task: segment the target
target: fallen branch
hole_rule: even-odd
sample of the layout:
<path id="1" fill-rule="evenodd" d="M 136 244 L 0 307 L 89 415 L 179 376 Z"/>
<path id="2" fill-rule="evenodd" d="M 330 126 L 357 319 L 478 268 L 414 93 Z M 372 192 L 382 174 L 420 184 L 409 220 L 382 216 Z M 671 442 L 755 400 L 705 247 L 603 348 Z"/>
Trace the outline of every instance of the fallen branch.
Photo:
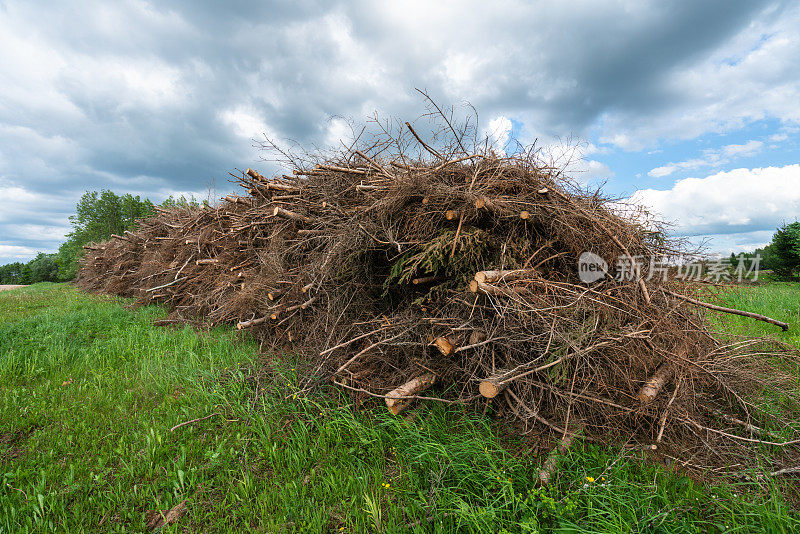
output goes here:
<path id="1" fill-rule="evenodd" d="M 670 400 L 664 410 L 660 418 L 660 424 L 659 429 L 656 440 L 656 444 L 660 443 L 662 440 L 670 408 L 675 400 L 677 396 L 678 391 L 680 387 L 681 383 L 679 380 L 676 384 L 673 394 Z"/>
<path id="2" fill-rule="evenodd" d="M 666 292 L 676 297 L 693 304 L 713 310 L 747 317 L 762 321 L 781 327 L 783 331 L 787 331 L 790 328 L 788 324 L 766 316 L 759 314 L 720 306 L 694 299 L 685 295 L 675 292 L 667 290 Z"/>
<path id="3" fill-rule="evenodd" d="M 415 396 L 419 393 L 426 390 L 436 383 L 438 377 L 432 373 L 426 373 L 405 383 L 387 394 L 385 400 L 387 407 L 392 414 L 397 415 L 409 405 L 411 400 L 409 396 Z"/>
<path id="4" fill-rule="evenodd" d="M 273 215 L 281 217 L 287 219 L 306 223 L 310 223 L 311 219 L 308 217 L 280 207 L 276 206 L 273 210 Z"/>
<path id="5" fill-rule="evenodd" d="M 206 416 L 199 418 L 183 422 L 176 425 L 170 429 L 170 432 L 174 432 L 177 429 L 183 426 L 202 421 L 210 418 L 219 414 L 215 412 Z"/>
<path id="6" fill-rule="evenodd" d="M 152 288 L 146 290 L 145 292 L 150 292 L 170 286 L 184 280 L 188 278 L 188 276 L 186 276 L 179 279 L 174 280 L 166 284 Z"/>
<path id="7" fill-rule="evenodd" d="M 479 283 L 490 284 L 502 281 L 506 282 L 515 280 L 533 274 L 533 271 L 525 269 L 517 269 L 515 270 L 494 270 L 480 271 L 475 274 L 473 279 Z"/>

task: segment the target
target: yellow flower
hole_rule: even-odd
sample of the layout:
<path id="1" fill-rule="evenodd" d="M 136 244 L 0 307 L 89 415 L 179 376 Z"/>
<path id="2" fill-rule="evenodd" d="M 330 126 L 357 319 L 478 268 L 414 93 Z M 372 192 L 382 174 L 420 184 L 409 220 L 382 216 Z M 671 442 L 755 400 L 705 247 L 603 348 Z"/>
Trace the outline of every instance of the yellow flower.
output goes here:
<path id="1" fill-rule="evenodd" d="M 593 477 L 587 476 L 586 479 L 590 483 L 595 481 L 595 479 Z"/>

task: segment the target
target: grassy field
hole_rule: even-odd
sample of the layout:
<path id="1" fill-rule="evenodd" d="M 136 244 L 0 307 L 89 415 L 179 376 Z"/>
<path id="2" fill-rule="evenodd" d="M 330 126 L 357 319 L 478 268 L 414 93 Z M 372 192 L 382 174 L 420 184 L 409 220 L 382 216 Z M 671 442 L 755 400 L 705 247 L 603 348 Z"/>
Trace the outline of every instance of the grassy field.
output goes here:
<path id="1" fill-rule="evenodd" d="M 41 284 L 0 294 L 0 532 L 145 532 L 147 512 L 185 505 L 186 515 L 161 532 L 553 532 L 800 532 L 800 515 L 788 509 L 777 488 L 767 493 L 746 485 L 705 486 L 620 448 L 584 445 L 564 458 L 553 488 L 539 490 L 533 484 L 538 462 L 529 445 L 490 416 L 455 407 L 427 405 L 413 409 L 410 417 L 392 418 L 378 402 L 357 408 L 336 392 L 296 395 L 297 379 L 290 362 L 274 366 L 275 373 L 254 372 L 264 367 L 253 344 L 231 328 L 216 328 L 210 333 L 152 327 L 151 322 L 166 313 L 157 307 L 129 310 L 122 299 L 84 295 L 67 285 Z M 800 286 L 771 285 L 727 296 L 727 304 L 773 315 L 793 325 L 785 340 L 798 343 Z M 774 327 L 728 317 L 726 325 L 744 334 L 775 333 Z M 176 424 L 200 418 L 204 420 L 171 430 Z"/>

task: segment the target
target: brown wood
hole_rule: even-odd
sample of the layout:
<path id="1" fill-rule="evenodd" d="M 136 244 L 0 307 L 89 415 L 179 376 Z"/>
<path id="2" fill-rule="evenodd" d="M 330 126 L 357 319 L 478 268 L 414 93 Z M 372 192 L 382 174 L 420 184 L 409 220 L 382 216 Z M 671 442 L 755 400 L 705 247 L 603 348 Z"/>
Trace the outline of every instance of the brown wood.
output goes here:
<path id="1" fill-rule="evenodd" d="M 237 323 L 237 329 L 242 329 L 251 327 L 259 325 L 267 321 L 267 317 L 262 317 L 246 321 L 241 321 Z"/>
<path id="2" fill-rule="evenodd" d="M 413 399 L 408 397 L 412 397 L 426 390 L 436 383 L 438 378 L 434 373 L 427 373 L 410 380 L 387 394 L 385 400 L 387 407 L 392 414 L 397 415 L 407 407 Z"/>
<path id="3" fill-rule="evenodd" d="M 386 186 L 372 185 L 364 184 L 360 184 L 356 186 L 356 190 L 361 192 L 370 191 L 385 191 L 388 189 Z"/>
<path id="4" fill-rule="evenodd" d="M 195 261 L 196 266 L 197 265 L 204 265 L 215 264 L 219 263 L 219 259 L 213 258 L 207 258 L 205 259 L 199 259 Z"/>
<path id="5" fill-rule="evenodd" d="M 482 330 L 477 329 L 472 331 L 469 337 L 468 342 L 469 345 L 475 345 L 484 342 L 488 337 L 486 332 Z"/>
<path id="6" fill-rule="evenodd" d="M 662 364 L 647 381 L 637 394 L 637 398 L 643 403 L 646 404 L 652 402 L 658 395 L 663 388 L 670 380 L 673 376 L 674 372 L 672 368 L 666 364 Z"/>
<path id="7" fill-rule="evenodd" d="M 502 382 L 500 376 L 493 376 L 482 381 L 479 385 L 479 391 L 482 396 L 490 399 L 494 398 L 504 390 L 505 386 Z"/>
<path id="8" fill-rule="evenodd" d="M 421 284 L 429 283 L 438 281 L 446 279 L 444 277 L 432 276 L 427 276 L 425 277 L 421 277 L 412 279 L 412 284 L 416 285 Z"/>
<path id="9" fill-rule="evenodd" d="M 477 272 L 474 276 L 475 281 L 486 284 L 491 283 L 495 283 L 499 281 L 509 281 L 516 280 L 525 276 L 533 273 L 533 271 L 525 269 L 517 269 L 515 270 L 489 270 Z"/>
<path id="10" fill-rule="evenodd" d="M 350 174 L 358 174 L 362 175 L 367 174 L 367 171 L 360 169 L 354 169 L 343 167 L 336 166 L 332 165 L 318 165 L 319 169 Z"/>
<path id="11" fill-rule="evenodd" d="M 299 221 L 307 223 L 311 222 L 310 218 L 305 216 L 285 209 L 280 207 L 276 206 L 273 211 L 273 215 L 292 220 Z"/>
<path id="12" fill-rule="evenodd" d="M 515 292 L 508 290 L 493 285 L 471 280 L 469 286 L 469 288 L 472 293 L 478 293 L 486 295 L 505 296 L 511 295 Z"/>
<path id="13" fill-rule="evenodd" d="M 455 210 L 447 210 L 445 214 L 447 220 L 453 220 L 459 217 L 459 212 Z"/>
<path id="14" fill-rule="evenodd" d="M 446 337 L 438 337 L 433 340 L 433 343 L 444 356 L 450 356 L 454 351 L 455 347 L 451 341 Z"/>
<path id="15" fill-rule="evenodd" d="M 528 220 L 530 217 L 531 216 L 529 212 L 524 210 L 522 211 L 521 211 L 519 215 L 520 219 L 524 220 Z"/>

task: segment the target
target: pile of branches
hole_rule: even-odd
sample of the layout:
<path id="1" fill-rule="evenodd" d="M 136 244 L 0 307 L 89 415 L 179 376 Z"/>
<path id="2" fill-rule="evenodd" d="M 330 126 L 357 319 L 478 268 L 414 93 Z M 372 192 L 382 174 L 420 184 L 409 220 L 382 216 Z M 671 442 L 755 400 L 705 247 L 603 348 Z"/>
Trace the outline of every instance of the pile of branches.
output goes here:
<path id="1" fill-rule="evenodd" d="M 562 450 L 578 436 L 585 440 L 620 439 L 665 452 L 689 468 L 716 465 L 746 465 L 752 446 L 768 446 L 781 452 L 769 457 L 776 471 L 790 466 L 799 437 L 791 425 L 798 412 L 797 352 L 772 340 L 722 338 L 707 327 L 707 309 L 743 314 L 701 301 L 706 289 L 651 275 L 652 259 L 669 260 L 682 252 L 656 223 L 625 213 L 598 192 L 585 192 L 532 150 L 498 156 L 485 144 L 466 151 L 462 131 L 426 143 L 407 122 L 402 134 L 386 133 L 375 142 L 316 159 L 288 157 L 293 172 L 268 178 L 251 169 L 234 176 L 245 192 L 204 208 L 160 209 L 155 217 L 141 221 L 137 230 L 88 247 L 77 284 L 88 290 L 132 297 L 142 304 L 160 303 L 172 312 L 164 322 L 230 323 L 257 336 L 265 350 L 300 354 L 304 389 L 332 382 L 362 399 L 380 397 L 395 415 L 413 402 L 493 404 L 518 420 L 522 432 L 554 437 Z M 581 282 L 578 259 L 587 251 L 605 260 L 608 270 L 594 283 Z M 555 463 L 551 458 L 542 470 L 542 481 L 547 483 Z M 785 327 L 782 323 L 754 314 L 744 314 Z"/>

